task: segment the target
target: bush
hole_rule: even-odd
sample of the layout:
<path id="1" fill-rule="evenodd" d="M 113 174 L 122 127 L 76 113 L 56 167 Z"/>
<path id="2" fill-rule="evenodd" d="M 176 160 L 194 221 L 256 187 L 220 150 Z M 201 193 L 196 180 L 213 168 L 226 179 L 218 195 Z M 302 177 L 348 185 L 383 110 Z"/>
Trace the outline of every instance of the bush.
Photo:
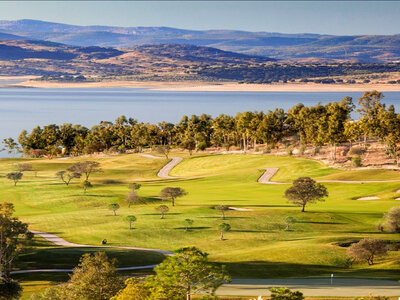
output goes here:
<path id="1" fill-rule="evenodd" d="M 267 153 L 271 153 L 271 148 L 272 147 L 268 146 L 264 149 L 264 153 L 269 154 Z"/>
<path id="2" fill-rule="evenodd" d="M 295 291 L 293 292 L 289 289 L 285 287 L 279 287 L 277 288 L 272 288 L 270 289 L 271 295 L 271 300 L 300 300 L 304 299 L 303 294 L 299 291 Z"/>
<path id="3" fill-rule="evenodd" d="M 349 152 L 350 155 L 358 155 L 360 156 L 364 154 L 365 153 L 365 149 L 358 147 L 352 147 Z"/>
<path id="4" fill-rule="evenodd" d="M 390 208 L 389 212 L 385 214 L 385 221 L 383 227 L 384 227 L 386 231 L 393 233 L 399 233 L 400 231 L 400 207 L 394 207 Z"/>
<path id="5" fill-rule="evenodd" d="M 364 296 L 355 298 L 355 300 L 388 300 L 391 298 L 384 296 L 374 296 L 371 294 L 367 296 Z"/>
<path id="6" fill-rule="evenodd" d="M 199 144 L 198 142 L 197 149 L 199 151 L 203 151 L 205 150 L 207 146 L 205 142 L 200 142 Z"/>
<path id="7" fill-rule="evenodd" d="M 10 279 L 0 279 L 0 300 L 5 300 L 18 299 L 21 297 L 22 292 L 22 288 L 18 282 L 14 280 Z"/>
<path id="8" fill-rule="evenodd" d="M 299 155 L 304 155 L 306 148 L 307 147 L 303 144 L 301 145 L 300 146 L 299 151 Z"/>
<path id="9" fill-rule="evenodd" d="M 360 156 L 356 156 L 352 158 L 352 160 L 353 166 L 358 167 L 362 166 L 361 165 L 361 158 Z"/>
<path id="10" fill-rule="evenodd" d="M 293 148 L 290 146 L 289 145 L 286 149 L 288 155 L 291 156 L 293 155 Z"/>
<path id="11" fill-rule="evenodd" d="M 313 154 L 314 156 L 320 153 L 320 148 L 321 150 L 320 146 L 315 146 L 313 152 Z"/>

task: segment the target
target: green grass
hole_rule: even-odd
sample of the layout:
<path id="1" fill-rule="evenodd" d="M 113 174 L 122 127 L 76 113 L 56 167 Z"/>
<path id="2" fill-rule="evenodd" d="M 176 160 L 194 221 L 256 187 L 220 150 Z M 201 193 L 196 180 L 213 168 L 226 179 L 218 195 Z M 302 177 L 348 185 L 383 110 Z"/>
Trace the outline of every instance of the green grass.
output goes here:
<path id="1" fill-rule="evenodd" d="M 105 237 L 111 245 L 134 246 L 173 250 L 183 246 L 194 245 L 208 252 L 212 261 L 225 264 L 233 276 L 266 278 L 277 277 L 325 276 L 333 272 L 339 276 L 353 277 L 400 278 L 399 264 L 400 256 L 394 251 L 373 266 L 361 264 L 348 268 L 345 249 L 333 244 L 338 241 L 371 237 L 399 242 L 399 235 L 380 233 L 376 230 L 376 225 L 390 208 L 398 205 L 395 191 L 400 187 L 400 183 L 343 184 L 335 183 L 326 183 L 330 195 L 327 200 L 307 207 L 305 212 L 287 202 L 283 195 L 287 185 L 264 185 L 256 182 L 266 167 L 278 167 L 279 171 L 272 179 L 281 182 L 291 181 L 301 176 L 310 176 L 317 179 L 354 180 L 373 180 L 400 179 L 400 172 L 380 169 L 347 171 L 328 167 L 317 161 L 296 158 L 261 155 L 221 155 L 188 157 L 171 172 L 182 179 L 162 179 L 155 177 L 158 171 L 167 161 L 148 158 L 135 154 L 95 159 L 101 163 L 104 172 L 91 175 L 92 187 L 85 196 L 77 179 L 68 188 L 54 177 L 55 173 L 82 159 L 26 160 L 38 170 L 36 178 L 34 172 L 26 172 L 21 182 L 15 187 L 3 176 L 22 160 L 12 159 L 0 159 L 0 190 L 4 200 L 15 203 L 17 215 L 33 229 L 57 234 L 72 242 L 98 245 Z M 77 249 L 36 245 L 30 253 L 21 255 L 16 268 L 54 267 L 75 265 L 81 253 L 94 249 Z M 188 192 L 187 196 L 176 200 L 177 206 L 171 208 L 164 221 L 154 209 L 163 202 L 157 196 L 165 186 L 180 186 Z M 152 253 L 136 253 L 117 250 L 107 250 L 110 254 L 119 259 L 122 266 L 132 265 L 161 260 Z M 219 213 L 213 207 L 220 204 L 254 209 L 251 211 L 227 211 L 227 219 L 233 230 L 226 234 L 226 240 L 220 242 L 217 227 L 221 221 Z M 146 204 L 127 207 L 124 199 L 129 191 L 127 184 L 134 181 L 143 183 L 138 194 L 148 200 Z M 293 216 L 297 220 L 290 231 L 281 230 L 286 216 Z M 138 218 L 131 231 L 123 217 L 130 213 Z M 114 217 L 106 205 L 115 202 L 119 203 L 121 208 Z M 190 232 L 184 232 L 184 221 L 187 217 L 195 220 Z M 369 201 L 356 201 L 358 197 L 377 195 L 381 200 Z M 26 286 L 31 282 L 31 277 L 20 275 Z M 51 277 L 43 275 L 43 282 L 53 281 Z"/>

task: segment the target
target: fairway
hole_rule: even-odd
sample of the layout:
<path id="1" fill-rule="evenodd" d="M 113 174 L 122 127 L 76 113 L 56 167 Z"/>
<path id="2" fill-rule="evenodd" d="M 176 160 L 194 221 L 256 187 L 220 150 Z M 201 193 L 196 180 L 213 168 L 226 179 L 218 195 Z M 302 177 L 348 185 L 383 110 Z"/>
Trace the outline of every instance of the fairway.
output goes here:
<path id="1" fill-rule="evenodd" d="M 100 162 L 103 172 L 91 175 L 92 187 L 85 196 L 79 180 L 74 180 L 68 187 L 55 177 L 55 173 L 85 158 L 48 160 L 42 159 L 0 159 L 1 179 L 1 192 L 5 201 L 14 203 L 17 215 L 24 221 L 29 223 L 32 230 L 53 233 L 72 243 L 99 245 L 104 238 L 108 240 L 108 245 L 152 248 L 172 251 L 183 246 L 193 245 L 209 253 L 212 261 L 225 264 L 233 277 L 253 278 L 306 277 L 328 276 L 332 273 L 344 277 L 388 278 L 395 279 L 400 276 L 399 265 L 400 256 L 397 251 L 390 251 L 388 256 L 378 260 L 375 265 L 357 264 L 350 267 L 345 248 L 338 246 L 337 242 L 372 237 L 387 240 L 394 244 L 400 241 L 398 234 L 378 233 L 377 223 L 382 222 L 384 213 L 394 206 L 398 206 L 396 190 L 400 188 L 400 182 L 354 184 L 334 183 L 324 183 L 330 193 L 326 201 L 307 206 L 305 213 L 301 213 L 299 208 L 287 202 L 283 195 L 287 185 L 262 185 L 256 181 L 266 168 L 280 168 L 271 180 L 289 182 L 301 176 L 309 176 L 318 180 L 400 180 L 400 172 L 396 171 L 375 169 L 346 171 L 329 167 L 318 161 L 282 156 L 235 154 L 225 155 L 195 155 L 191 157 L 181 153 L 173 153 L 173 157 L 183 157 L 182 161 L 169 174 L 175 178 L 158 178 L 157 173 L 169 160 L 130 154 L 92 159 Z M 53 259 L 43 262 L 38 253 L 63 253 L 67 248 L 52 246 L 49 251 L 36 244 L 29 256 L 21 256 L 16 263 L 17 269 L 38 268 L 72 267 L 67 257 L 75 257 L 70 261 L 76 264 L 76 249 L 58 263 Z M 118 265 L 122 267 L 155 263 L 160 262 L 160 255 L 145 252 L 123 256 L 123 250 L 109 249 L 117 257 L 123 257 Z M 15 168 L 14 164 L 22 162 L 31 163 L 37 172 L 25 172 L 23 178 L 15 187 L 4 175 Z M 185 197 L 176 199 L 176 207 L 158 198 L 160 191 L 167 186 L 181 187 L 189 193 Z M 128 184 L 137 181 L 143 185 L 138 193 L 146 203 L 129 207 L 124 200 L 129 191 Z M 214 207 L 221 204 L 233 207 L 250 209 L 245 211 L 226 211 L 226 221 L 221 220 L 220 214 Z M 221 222 L 229 223 L 233 229 L 225 234 L 225 240 L 220 241 L 218 227 Z M 161 204 L 167 204 L 170 209 L 163 221 L 155 208 Z M 297 219 L 288 231 L 284 230 L 284 221 L 289 215 Z M 131 231 L 124 218 L 128 215 L 134 215 L 137 219 Z M 120 208 L 115 217 L 108 207 L 109 203 L 120 203 Z M 188 217 L 195 222 L 186 233 L 184 221 Z M 355 199 L 376 195 L 380 200 L 359 201 Z"/>

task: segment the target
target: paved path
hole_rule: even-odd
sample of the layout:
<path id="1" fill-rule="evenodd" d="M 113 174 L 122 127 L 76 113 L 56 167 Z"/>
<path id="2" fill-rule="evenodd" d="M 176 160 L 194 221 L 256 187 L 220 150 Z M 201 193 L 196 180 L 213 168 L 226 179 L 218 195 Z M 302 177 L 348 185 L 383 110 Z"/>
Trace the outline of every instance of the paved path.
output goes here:
<path id="1" fill-rule="evenodd" d="M 78 244 L 69 242 L 56 235 L 49 233 L 31 230 L 32 233 L 36 234 L 58 246 L 73 247 L 78 247 L 101 248 L 115 248 L 131 250 L 150 251 L 159 253 L 170 256 L 174 253 L 166 250 L 146 248 L 136 247 L 115 246 L 103 245 L 94 245 Z M 36 269 L 32 270 L 24 270 L 12 271 L 11 274 L 35 273 L 44 272 L 72 272 L 74 269 Z M 132 270 L 147 269 L 152 269 L 157 265 L 146 265 L 144 266 L 137 266 L 117 268 L 118 271 Z"/>
<path id="2" fill-rule="evenodd" d="M 168 251 L 159 249 L 146 248 L 136 247 L 116 246 L 104 245 L 94 245 L 78 244 L 69 242 L 56 235 L 49 233 L 31 230 L 29 230 L 33 233 L 40 236 L 48 241 L 49 241 L 56 245 L 68 247 L 86 247 L 111 248 L 115 248 L 131 250 L 150 251 L 160 253 L 164 255 L 173 255 L 173 252 Z"/>
<path id="3" fill-rule="evenodd" d="M 170 162 L 166 164 L 163 168 L 161 168 L 157 175 L 158 177 L 165 178 L 180 178 L 178 177 L 174 177 L 169 175 L 170 171 L 178 164 L 182 161 L 182 158 L 180 157 L 172 157 Z"/>
<path id="4" fill-rule="evenodd" d="M 270 181 L 272 177 L 276 174 L 279 169 L 280 168 L 266 168 L 264 173 L 258 178 L 258 182 L 264 184 L 285 184 L 287 183 L 275 182 Z"/>
<path id="5" fill-rule="evenodd" d="M 332 286 L 330 283 L 330 278 L 298 278 L 294 279 L 233 279 L 232 283 L 221 286 L 216 293 L 217 295 L 234 296 L 250 296 L 257 297 L 261 295 L 266 296 L 270 295 L 268 288 L 275 287 L 284 286 L 294 290 L 300 290 L 306 297 L 315 296 L 323 296 L 327 297 L 338 296 L 344 297 L 367 296 L 370 292 L 374 295 L 387 296 L 400 296 L 400 286 L 398 281 L 392 280 L 360 279 L 334 278 Z"/>
<path id="6" fill-rule="evenodd" d="M 271 178 L 278 172 L 279 168 L 266 168 L 264 173 L 259 177 L 258 182 L 264 184 L 291 184 L 291 182 L 279 182 L 271 181 Z M 336 180 L 317 180 L 317 182 L 326 183 L 338 183 L 353 184 L 374 183 L 385 183 L 396 182 L 400 182 L 400 180 L 379 180 L 363 181 L 365 180 L 357 181 Z"/>

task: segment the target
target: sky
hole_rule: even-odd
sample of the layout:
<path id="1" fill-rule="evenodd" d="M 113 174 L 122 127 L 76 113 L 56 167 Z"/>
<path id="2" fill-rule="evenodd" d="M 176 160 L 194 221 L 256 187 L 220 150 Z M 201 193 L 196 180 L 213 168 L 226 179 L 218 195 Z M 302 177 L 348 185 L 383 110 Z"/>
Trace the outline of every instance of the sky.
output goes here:
<path id="1" fill-rule="evenodd" d="M 80 25 L 140 26 L 165 26 L 178 28 L 203 30 L 210 29 L 227 29 L 289 33 L 311 33 L 345 35 L 370 34 L 400 34 L 400 1 L 269 1 L 196 1 L 191 1 L 0 1 L 0 20 L 32 19 Z"/>

